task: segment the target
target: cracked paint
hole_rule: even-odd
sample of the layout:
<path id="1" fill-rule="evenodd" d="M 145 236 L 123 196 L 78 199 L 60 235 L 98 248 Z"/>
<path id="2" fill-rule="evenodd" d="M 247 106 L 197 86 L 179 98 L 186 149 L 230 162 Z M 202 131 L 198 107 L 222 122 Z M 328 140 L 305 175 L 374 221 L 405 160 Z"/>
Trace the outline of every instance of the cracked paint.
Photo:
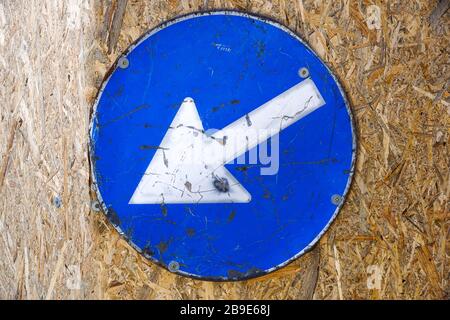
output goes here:
<path id="1" fill-rule="evenodd" d="M 310 249 L 331 224 L 343 203 L 335 205 L 329 200 L 334 193 L 345 197 L 353 174 L 355 142 L 352 126 L 352 116 L 340 85 L 329 70 L 303 41 L 285 27 L 263 18 L 228 11 L 193 14 L 163 24 L 145 35 L 123 53 L 130 63 L 126 69 L 114 68 L 102 86 L 95 104 L 91 126 L 90 154 L 94 187 L 102 207 L 110 221 L 135 249 L 154 262 L 166 268 L 173 261 L 180 267 L 171 271 L 183 275 L 209 280 L 239 280 L 260 276 L 283 266 Z M 258 158 L 256 163 L 250 163 L 252 152 L 259 149 L 261 141 L 269 140 L 273 132 L 252 135 L 248 130 L 255 128 L 271 128 L 279 134 L 280 154 L 278 173 L 263 176 L 260 171 L 266 164 Z M 189 161 L 190 152 L 199 150 L 200 145 L 209 151 L 202 153 L 198 163 Z M 298 85 L 308 89 L 303 96 L 288 90 Z M 298 71 L 306 66 L 310 76 L 305 79 L 299 77 Z M 256 110 L 281 95 L 279 99 L 261 112 Z M 215 153 L 229 151 L 218 158 Z M 166 136 L 170 137 L 168 145 L 163 142 Z M 130 201 L 137 192 L 137 202 Z"/>

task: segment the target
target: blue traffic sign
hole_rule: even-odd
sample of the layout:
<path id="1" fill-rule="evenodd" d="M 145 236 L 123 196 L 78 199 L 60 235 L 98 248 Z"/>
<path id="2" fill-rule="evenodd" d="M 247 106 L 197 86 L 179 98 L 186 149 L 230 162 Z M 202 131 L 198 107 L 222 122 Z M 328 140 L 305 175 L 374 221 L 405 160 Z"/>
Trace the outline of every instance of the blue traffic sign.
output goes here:
<path id="1" fill-rule="evenodd" d="M 149 259 L 178 274 L 209 280 L 239 280 L 259 276 L 280 268 L 310 249 L 330 225 L 342 205 L 351 182 L 355 157 L 355 141 L 351 112 L 341 87 L 328 68 L 300 38 L 280 24 L 261 18 L 237 12 L 220 11 L 193 14 L 170 21 L 145 34 L 119 58 L 103 84 L 95 104 L 90 130 L 92 173 L 98 198 L 109 220 L 133 247 Z"/>

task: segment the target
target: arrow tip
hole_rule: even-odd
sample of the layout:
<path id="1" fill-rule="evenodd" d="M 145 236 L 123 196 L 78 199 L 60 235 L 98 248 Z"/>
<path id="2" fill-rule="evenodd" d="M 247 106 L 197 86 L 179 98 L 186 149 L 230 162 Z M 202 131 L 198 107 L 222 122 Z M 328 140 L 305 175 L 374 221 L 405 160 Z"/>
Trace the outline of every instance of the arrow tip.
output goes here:
<path id="1" fill-rule="evenodd" d="M 186 97 L 183 101 L 183 103 L 194 103 L 194 99 L 190 97 Z"/>
<path id="2" fill-rule="evenodd" d="M 204 145 L 212 139 L 205 136 L 203 126 L 193 99 L 187 96 L 180 107 L 162 141 L 155 153 L 128 204 L 195 203 L 247 203 L 251 201 L 251 195 L 223 165 L 215 163 L 210 163 L 204 151 L 209 149 Z"/>

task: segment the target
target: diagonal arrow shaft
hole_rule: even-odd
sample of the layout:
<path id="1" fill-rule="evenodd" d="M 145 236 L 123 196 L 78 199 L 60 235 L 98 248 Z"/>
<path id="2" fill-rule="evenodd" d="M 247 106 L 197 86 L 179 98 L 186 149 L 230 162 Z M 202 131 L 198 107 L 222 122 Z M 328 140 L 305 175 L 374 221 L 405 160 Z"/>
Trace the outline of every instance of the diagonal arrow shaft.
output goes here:
<path id="1" fill-rule="evenodd" d="M 168 203 L 225 203 L 229 202 L 244 203 L 251 201 L 251 195 L 223 165 L 227 163 L 276 134 L 326 103 L 314 83 L 311 79 L 306 79 L 256 109 L 233 122 L 210 137 L 204 134 L 203 125 L 194 102 L 192 98 L 186 98 L 181 105 L 159 147 L 152 159 L 144 175 L 130 200 L 129 204 Z"/>
<path id="2" fill-rule="evenodd" d="M 270 138 L 307 115 L 325 104 L 324 100 L 312 79 L 308 78 L 287 90 L 244 116 L 238 119 L 210 137 L 214 141 L 207 145 L 204 154 L 208 159 L 209 163 L 220 165 L 228 163 L 254 147 Z"/>

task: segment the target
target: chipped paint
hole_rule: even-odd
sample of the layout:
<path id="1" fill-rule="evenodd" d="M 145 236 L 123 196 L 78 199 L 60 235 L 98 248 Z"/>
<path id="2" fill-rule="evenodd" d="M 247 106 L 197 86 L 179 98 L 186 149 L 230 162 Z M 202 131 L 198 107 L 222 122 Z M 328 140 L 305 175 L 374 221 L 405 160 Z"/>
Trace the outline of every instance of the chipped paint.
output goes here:
<path id="1" fill-rule="evenodd" d="M 112 157 L 104 157 L 96 145 L 98 138 L 121 123 L 134 123 L 127 133 L 133 132 L 139 127 L 148 131 L 149 139 L 136 146 L 136 162 L 128 164 L 127 169 L 122 171 L 124 175 L 130 175 L 137 166 L 143 167 L 157 151 L 162 152 L 163 163 L 168 169 L 170 160 L 157 141 L 153 142 L 151 136 L 156 130 L 165 131 L 159 119 L 145 117 L 150 111 L 161 107 L 145 101 L 134 101 L 135 106 L 113 105 L 110 117 L 99 117 L 102 94 L 107 90 L 113 74 L 117 67 L 117 62 L 103 84 L 96 101 L 90 130 L 91 140 L 90 154 L 94 184 L 100 202 L 108 217 L 119 232 L 124 235 L 133 247 L 149 259 L 167 268 L 167 263 L 171 261 L 179 261 L 180 268 L 176 272 L 183 275 L 210 280 L 239 280 L 259 276 L 280 268 L 310 249 L 331 224 L 343 203 L 333 207 L 333 211 L 316 235 L 294 253 L 269 267 L 261 267 L 266 259 L 276 256 L 277 246 L 272 247 L 273 253 L 269 256 L 260 256 L 259 260 L 237 261 L 223 261 L 224 265 L 220 265 L 217 258 L 227 253 L 225 249 L 218 251 L 216 247 L 221 243 L 214 230 L 222 224 L 232 225 L 235 233 L 249 229 L 241 225 L 249 215 L 255 219 L 252 223 L 255 227 L 264 222 L 260 214 L 255 214 L 243 204 L 228 204 L 221 220 L 211 205 L 172 205 L 163 203 L 157 206 L 157 211 L 141 204 L 135 210 L 137 219 L 130 220 L 123 212 L 123 205 L 115 205 L 106 190 L 117 182 L 102 171 L 105 162 L 112 162 Z M 329 153 L 320 158 L 298 159 L 298 150 L 305 141 L 300 132 L 296 134 L 282 134 L 280 143 L 289 153 L 280 155 L 287 158 L 280 162 L 281 170 L 292 170 L 292 184 L 287 183 L 278 190 L 269 181 L 279 181 L 282 176 L 276 175 L 269 180 L 259 175 L 259 165 L 249 164 L 230 166 L 231 172 L 239 177 L 243 184 L 254 190 L 258 187 L 262 192 L 257 192 L 273 210 L 282 203 L 290 204 L 292 214 L 303 201 L 298 195 L 300 183 L 297 172 L 316 166 L 322 170 L 339 165 L 342 161 L 339 156 L 335 156 L 332 146 L 329 146 Z M 225 15 L 250 19 L 262 34 L 271 34 L 270 26 L 280 30 L 291 36 L 303 46 L 312 52 L 307 45 L 287 28 L 266 19 L 241 13 L 225 11 L 193 14 L 175 19 L 156 28 L 145 35 L 127 50 L 124 54 L 131 62 L 128 71 L 133 69 L 132 52 L 161 30 L 192 18 Z M 248 99 L 238 88 L 244 83 L 251 70 L 247 62 L 240 65 L 243 69 L 235 83 L 237 90 L 232 91 L 233 96 L 227 98 L 226 94 L 218 101 L 212 105 L 202 107 L 201 113 L 208 108 L 217 120 L 229 114 L 243 115 L 244 124 L 249 127 L 255 122 L 248 109 L 257 105 L 249 106 Z M 324 80 L 334 82 L 335 89 L 329 88 L 324 94 L 325 101 L 330 95 L 343 100 L 350 127 L 351 154 L 347 167 L 339 170 L 346 173 L 346 184 L 339 194 L 345 197 L 351 182 L 355 157 L 356 139 L 352 128 L 353 120 L 343 91 L 336 79 L 325 66 L 321 66 L 329 73 L 328 79 L 322 75 L 318 80 L 322 84 Z M 157 241 L 150 239 L 144 243 L 139 239 L 139 228 L 133 228 L 136 220 L 160 227 L 164 224 L 181 229 L 181 233 L 170 235 L 171 229 L 167 229 L 165 236 Z M 208 272 L 204 268 L 201 260 L 196 260 L 197 266 L 192 265 L 193 261 L 184 255 L 181 244 L 186 242 L 188 238 L 193 244 L 203 242 L 210 252 L 210 258 L 217 262 L 208 264 Z M 280 219 L 280 214 L 287 215 L 286 211 L 280 212 L 278 208 L 274 213 L 273 234 L 262 234 L 264 243 L 276 242 L 286 237 L 287 224 Z M 256 42 L 251 44 L 259 61 L 270 65 L 271 60 L 267 58 L 272 52 L 269 44 Z M 265 87 L 260 81 L 253 82 L 256 89 L 255 96 L 267 94 L 290 77 L 287 72 L 272 88 Z M 217 52 L 231 56 L 238 53 L 236 45 L 228 41 L 219 41 L 229 50 L 219 50 L 216 45 Z M 229 258 L 233 259 L 246 251 L 251 243 L 240 242 L 234 249 Z M 128 94 L 126 88 L 118 86 L 111 95 L 116 102 Z M 208 76 L 213 78 L 220 74 L 217 67 L 208 69 Z M 283 57 L 294 56 L 290 49 L 284 48 L 279 50 Z M 193 181 L 183 181 L 183 188 L 193 190 Z M 124 148 L 116 141 L 107 141 L 119 151 Z M 192 92 L 200 95 L 203 91 L 200 83 Z M 228 144 L 228 136 L 218 137 L 224 145 Z M 168 104 L 167 109 L 177 110 L 176 102 Z M 315 79 L 314 68 L 308 65 L 312 78 Z M 208 117 L 206 122 L 210 124 L 213 118 Z M 217 273 L 211 271 L 215 269 L 225 271 Z M 334 127 L 339 124 L 334 116 Z M 298 64 L 295 73 L 303 66 Z M 296 216 L 297 222 L 301 221 L 301 216 Z M 335 159 L 335 161 L 326 161 L 320 159 Z M 338 126 L 332 133 L 342 129 Z M 214 105 L 221 106 L 212 111 Z M 310 198 L 317 202 L 317 196 Z M 189 228 L 183 227 L 189 221 Z M 214 189 L 214 179 L 210 184 Z M 203 134 L 203 130 L 199 130 L 198 134 Z M 313 53 L 312 58 L 318 60 Z M 255 252 L 256 246 L 250 252 Z M 129 232 L 122 232 L 123 228 Z"/>

